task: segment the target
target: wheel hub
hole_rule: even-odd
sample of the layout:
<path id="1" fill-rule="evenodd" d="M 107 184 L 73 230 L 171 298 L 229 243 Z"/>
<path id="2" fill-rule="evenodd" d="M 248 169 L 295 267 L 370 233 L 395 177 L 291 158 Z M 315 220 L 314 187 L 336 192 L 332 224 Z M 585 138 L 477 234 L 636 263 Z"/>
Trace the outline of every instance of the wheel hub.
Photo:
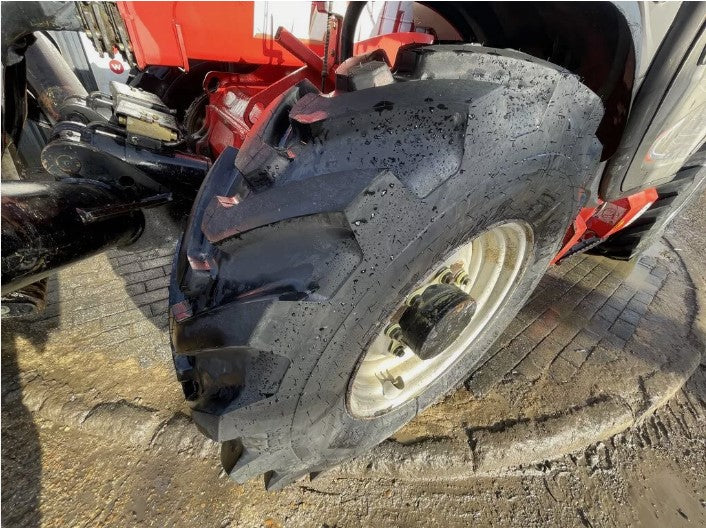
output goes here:
<path id="1" fill-rule="evenodd" d="M 531 247 L 532 231 L 524 224 L 510 222 L 491 228 L 453 250 L 446 259 L 434 266 L 426 276 L 404 297 L 379 334 L 372 340 L 357 366 L 349 385 L 348 404 L 352 414 L 365 417 L 373 416 L 390 410 L 418 396 L 465 353 L 482 353 L 472 347 L 476 339 L 514 290 L 514 285 L 526 262 Z"/>
<path id="2" fill-rule="evenodd" d="M 400 334 L 400 341 L 409 348 L 422 360 L 432 359 L 453 343 L 461 332 L 469 323 L 475 311 L 476 305 L 475 301 L 461 289 L 455 286 L 441 283 L 429 285 L 423 292 L 414 298 L 399 320 Z"/>

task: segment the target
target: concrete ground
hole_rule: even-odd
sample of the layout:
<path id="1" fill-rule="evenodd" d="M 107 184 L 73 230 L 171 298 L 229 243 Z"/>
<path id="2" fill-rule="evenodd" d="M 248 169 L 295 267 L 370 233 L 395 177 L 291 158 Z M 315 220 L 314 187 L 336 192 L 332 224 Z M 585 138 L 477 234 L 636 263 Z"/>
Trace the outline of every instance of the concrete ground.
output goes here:
<path id="1" fill-rule="evenodd" d="M 550 271 L 531 300 L 497 343 L 494 357 L 469 379 L 466 386 L 428 410 L 368 455 L 277 493 L 264 493 L 261 480 L 235 486 L 220 470 L 217 447 L 195 432 L 171 369 L 166 322 L 168 272 L 174 240 L 167 238 L 159 249 L 98 256 L 64 272 L 50 282 L 48 311 L 29 321 L 2 321 L 2 517 L 4 526 L 317 526 L 540 526 L 706 526 L 706 365 L 704 358 L 706 271 L 706 194 L 702 193 L 673 223 L 664 240 L 634 265 L 578 255 Z"/>

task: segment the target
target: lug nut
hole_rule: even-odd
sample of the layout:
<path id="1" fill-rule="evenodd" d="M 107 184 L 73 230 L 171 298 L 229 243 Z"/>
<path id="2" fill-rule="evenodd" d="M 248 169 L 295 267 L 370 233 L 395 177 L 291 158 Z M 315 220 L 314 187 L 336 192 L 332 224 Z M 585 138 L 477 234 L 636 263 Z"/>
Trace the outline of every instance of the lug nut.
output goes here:
<path id="1" fill-rule="evenodd" d="M 454 280 L 457 285 L 465 287 L 466 286 L 470 283 L 470 278 L 467 272 L 463 270 L 459 271 L 454 278 Z"/>
<path id="2" fill-rule="evenodd" d="M 400 343 L 396 341 L 391 341 L 391 342 L 388 347 L 388 351 L 393 355 L 397 357 L 401 357 L 405 354 L 405 350 L 404 346 Z"/>
<path id="3" fill-rule="evenodd" d="M 401 328 L 399 324 L 395 323 L 394 323 L 392 324 L 391 324 L 386 328 L 384 333 L 389 337 L 394 340 L 400 339 L 399 338 L 401 334 Z"/>
<path id="4" fill-rule="evenodd" d="M 435 279 L 444 284 L 448 284 L 452 282 L 454 277 L 452 271 L 447 267 L 439 271 L 436 276 Z"/>

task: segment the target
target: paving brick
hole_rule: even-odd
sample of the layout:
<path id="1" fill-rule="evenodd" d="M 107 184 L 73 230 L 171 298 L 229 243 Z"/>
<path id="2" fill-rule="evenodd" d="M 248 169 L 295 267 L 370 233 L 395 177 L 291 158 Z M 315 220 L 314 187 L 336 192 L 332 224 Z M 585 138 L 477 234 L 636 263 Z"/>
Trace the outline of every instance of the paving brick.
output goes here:
<path id="1" fill-rule="evenodd" d="M 145 284 L 143 283 L 137 283 L 133 284 L 129 284 L 125 285 L 125 289 L 129 296 L 133 296 L 138 295 L 146 291 Z"/>
<path id="2" fill-rule="evenodd" d="M 166 320 L 168 309 L 168 301 L 166 298 L 165 300 L 156 302 L 149 305 L 150 310 L 153 316 L 164 316 Z"/>
<path id="3" fill-rule="evenodd" d="M 563 276 L 580 264 L 584 262 L 587 258 L 583 255 L 578 255 L 573 257 L 572 257 L 558 265 L 550 268 L 550 273 L 554 276 Z"/>
<path id="4" fill-rule="evenodd" d="M 583 328 L 588 332 L 589 332 L 596 336 L 599 340 L 607 334 L 610 327 L 612 326 L 613 322 L 606 319 L 596 314 Z"/>
<path id="5" fill-rule="evenodd" d="M 139 258 L 138 254 L 131 253 L 126 254 L 122 255 L 109 254 L 109 258 L 112 263 L 117 266 L 120 266 L 134 262 L 136 262 Z"/>
<path id="6" fill-rule="evenodd" d="M 621 311 L 614 307 L 606 303 L 606 304 L 597 311 L 597 315 L 604 318 L 612 323 L 617 320 L 621 312 Z"/>
<path id="7" fill-rule="evenodd" d="M 552 309 L 548 309 L 536 319 L 529 326 L 524 329 L 523 334 L 533 343 L 537 344 L 540 342 L 555 329 L 559 321 L 559 314 Z"/>
<path id="8" fill-rule="evenodd" d="M 102 303 L 92 307 L 72 312 L 72 320 L 74 325 L 81 325 L 90 321 L 104 317 L 118 314 L 125 311 L 125 301 L 117 301 L 110 303 Z"/>
<path id="9" fill-rule="evenodd" d="M 635 331 L 636 326 L 622 319 L 617 320 L 610 329 L 610 332 L 620 338 L 626 341 L 631 338 Z"/>
<path id="10" fill-rule="evenodd" d="M 96 318 L 82 323 L 77 327 L 73 329 L 72 328 L 76 341 L 89 342 L 95 336 L 99 335 L 104 331 L 102 318 Z"/>
<path id="11" fill-rule="evenodd" d="M 467 388 L 478 395 L 484 394 L 498 382 L 520 362 L 533 348 L 533 344 L 529 339 L 522 335 L 520 335 L 477 370 L 466 383 Z"/>
<path id="12" fill-rule="evenodd" d="M 38 317 L 37 320 L 41 321 L 42 320 L 48 320 L 56 318 L 61 315 L 62 309 L 60 304 L 56 303 L 57 304 L 48 305 L 44 310 Z"/>
<path id="13" fill-rule="evenodd" d="M 635 290 L 623 284 L 618 287 L 611 297 L 614 298 L 627 301 L 635 294 Z"/>
<path id="14" fill-rule="evenodd" d="M 169 244 L 162 247 L 158 247 L 155 252 L 157 256 L 169 256 L 171 260 L 171 258 L 174 253 L 176 248 L 176 244 Z"/>
<path id="15" fill-rule="evenodd" d="M 500 336 L 496 342 L 498 344 L 502 347 L 506 346 L 517 336 L 522 333 L 525 328 L 526 328 L 527 324 L 517 317 L 512 320 L 501 336 Z"/>
<path id="16" fill-rule="evenodd" d="M 134 308 L 118 314 L 120 316 L 108 316 L 100 318 L 99 320 L 102 332 L 111 330 L 111 329 L 125 326 L 129 327 L 133 324 L 138 322 L 144 320 L 145 314 L 138 309 Z"/>
<path id="17" fill-rule="evenodd" d="M 169 282 L 169 277 L 162 276 L 164 277 L 157 277 L 159 278 L 149 280 L 144 283 L 145 289 L 148 291 L 150 291 L 162 288 L 168 288 Z"/>
<path id="18" fill-rule="evenodd" d="M 116 296 L 123 296 L 124 282 L 112 275 L 112 278 L 107 278 L 103 280 L 98 280 L 85 285 L 77 286 L 72 290 L 72 295 L 83 299 L 87 297 L 99 297 L 111 295 Z"/>
<path id="19" fill-rule="evenodd" d="M 142 306 L 166 299 L 168 298 L 168 290 L 161 289 L 134 296 L 132 300 L 138 307 Z"/>
<path id="20" fill-rule="evenodd" d="M 149 317 L 149 320 L 154 326 L 156 328 L 163 331 L 168 331 L 169 326 L 169 322 L 168 317 L 164 314 L 160 314 L 158 315 Z"/>
<path id="21" fill-rule="evenodd" d="M 47 293 L 45 298 L 47 306 L 58 303 L 61 301 L 63 295 L 66 295 L 67 291 L 55 290 Z"/>
<path id="22" fill-rule="evenodd" d="M 628 299 L 618 297 L 614 295 L 609 298 L 606 303 L 608 306 L 613 307 L 619 314 L 628 304 Z"/>
<path id="23" fill-rule="evenodd" d="M 134 273 L 128 274 L 124 276 L 125 282 L 126 284 L 130 284 L 142 282 L 164 276 L 164 272 L 161 268 L 157 268 Z"/>
<path id="24" fill-rule="evenodd" d="M 654 293 L 650 293 L 646 291 L 642 290 L 644 291 L 637 292 L 634 297 L 634 299 L 645 304 L 649 304 L 652 300 L 654 297 Z"/>
<path id="25" fill-rule="evenodd" d="M 662 279 L 666 278 L 668 274 L 668 272 L 666 268 L 660 265 L 651 270 L 651 274 Z"/>
<path id="26" fill-rule="evenodd" d="M 90 346 L 98 349 L 117 345 L 131 338 L 131 328 L 128 326 L 121 326 L 102 333 L 90 339 Z"/>
<path id="27" fill-rule="evenodd" d="M 636 298 L 630 300 L 627 306 L 628 309 L 637 313 L 643 315 L 647 312 L 648 308 L 648 304 L 642 302 Z"/>
<path id="28" fill-rule="evenodd" d="M 138 273 L 143 271 L 138 262 L 134 262 L 126 264 L 117 267 L 115 270 L 119 275 L 124 275 L 132 273 Z"/>
<path id="29" fill-rule="evenodd" d="M 549 376 L 558 383 L 568 383 L 577 371 L 576 366 L 559 356 L 555 360 L 550 366 L 548 372 Z"/>
<path id="30" fill-rule="evenodd" d="M 563 319 L 551 333 L 551 338 L 557 342 L 565 346 L 574 338 L 582 326 L 576 326 L 574 321 Z"/>
<path id="31" fill-rule="evenodd" d="M 620 314 L 619 318 L 628 322 L 633 325 L 637 325 L 640 320 L 642 315 L 628 308 L 627 308 Z"/>
<path id="32" fill-rule="evenodd" d="M 614 348 L 621 349 L 625 347 L 626 341 L 613 333 L 609 332 L 599 343 L 599 345 L 605 348 Z"/>
<path id="33" fill-rule="evenodd" d="M 656 261 L 655 257 L 648 255 L 642 255 L 638 260 L 638 264 L 639 264 L 645 267 L 652 268 L 656 265 Z"/>
<path id="34" fill-rule="evenodd" d="M 595 364 L 600 365 L 611 363 L 617 360 L 618 356 L 612 347 L 608 348 L 598 345 L 600 346 L 595 347 L 589 357 L 588 361 Z"/>
<path id="35" fill-rule="evenodd" d="M 542 342 L 537 345 L 525 358 L 520 365 L 526 361 L 530 361 L 539 368 L 544 369 L 548 368 L 552 361 L 557 357 L 564 347 L 564 345 L 551 338 L 545 338 Z"/>
<path id="36" fill-rule="evenodd" d="M 519 375 L 530 381 L 535 381 L 542 377 L 544 370 L 543 368 L 535 364 L 533 360 L 527 357 L 519 364 L 512 370 Z"/>
<path id="37" fill-rule="evenodd" d="M 171 266 L 172 260 L 172 255 L 171 255 L 145 260 L 139 261 L 139 265 L 142 270 L 146 270 L 154 268 L 160 268 L 164 266 Z"/>
<path id="38" fill-rule="evenodd" d="M 144 339 L 145 337 L 154 335 L 157 328 L 147 319 L 143 319 L 129 326 L 130 336 L 133 337 L 141 337 Z"/>

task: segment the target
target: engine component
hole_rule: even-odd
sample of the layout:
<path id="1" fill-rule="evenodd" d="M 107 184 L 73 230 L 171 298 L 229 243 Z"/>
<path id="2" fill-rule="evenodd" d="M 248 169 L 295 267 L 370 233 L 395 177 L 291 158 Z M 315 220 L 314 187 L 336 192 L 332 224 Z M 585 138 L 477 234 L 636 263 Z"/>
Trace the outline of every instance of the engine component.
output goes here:
<path id="1" fill-rule="evenodd" d="M 116 188 L 136 199 L 169 192 L 193 199 L 209 167 L 207 158 L 178 152 L 173 149 L 163 147 L 162 142 L 134 134 L 128 134 L 120 127 L 105 123 L 84 124 L 73 122 L 62 122 L 54 128 L 52 138 L 42 153 L 42 163 L 45 169 L 57 177 L 76 177 L 97 180 Z"/>
<path id="2" fill-rule="evenodd" d="M 174 113 L 154 94 L 121 83 L 111 82 L 111 95 L 96 92 L 86 96 L 69 97 L 58 112 L 62 120 L 54 127 L 49 141 L 41 155 L 43 167 L 56 177 L 79 177 L 101 181 L 136 199 L 143 199 L 158 194 L 171 193 L 189 199 L 194 198 L 210 165 L 208 158 L 176 150 L 181 147 L 186 149 L 193 138 L 181 136 Z"/>
<path id="3" fill-rule="evenodd" d="M 137 240 L 143 230 L 144 216 L 139 209 L 112 216 L 92 217 L 90 213 L 95 209 L 117 204 L 125 204 L 131 201 L 97 182 L 77 181 L 44 182 L 3 181 L 0 185 L 2 200 L 1 210 L 2 222 L 2 294 L 17 290 L 44 278 L 65 266 L 115 245 L 127 245 Z"/>
<path id="4" fill-rule="evenodd" d="M 178 126 L 173 111 L 166 107 L 162 101 L 155 95 L 121 83 L 111 82 L 110 87 L 113 104 L 113 111 L 119 123 L 125 125 L 128 134 L 134 134 L 163 141 L 175 141 L 178 136 Z"/>

